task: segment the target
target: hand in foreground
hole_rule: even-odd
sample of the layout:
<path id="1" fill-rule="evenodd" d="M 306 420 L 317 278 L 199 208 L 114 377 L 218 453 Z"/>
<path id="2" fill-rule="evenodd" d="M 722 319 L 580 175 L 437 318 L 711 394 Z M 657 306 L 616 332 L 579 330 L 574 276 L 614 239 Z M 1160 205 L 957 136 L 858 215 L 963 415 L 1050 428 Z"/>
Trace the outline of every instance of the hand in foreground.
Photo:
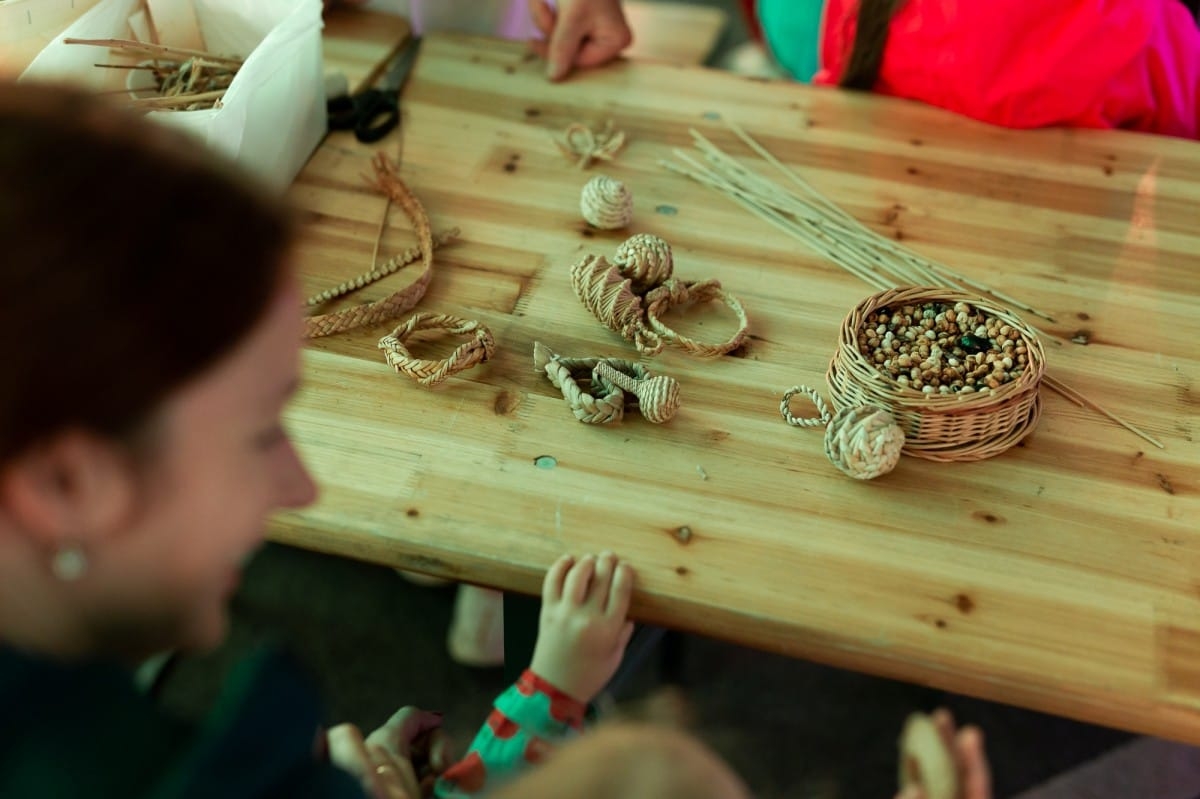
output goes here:
<path id="1" fill-rule="evenodd" d="M 420 788 L 420 795 L 429 795 L 438 776 L 448 768 L 455 760 L 449 746 L 449 742 L 441 728 L 442 714 L 424 711 L 412 706 L 406 706 L 395 713 L 382 725 L 368 736 L 365 742 L 368 748 L 378 747 L 399 760 L 411 765 L 415 779 Z"/>
<path id="2" fill-rule="evenodd" d="M 550 568 L 544 580 L 538 636 L 531 667 L 535 673 L 578 701 L 588 703 L 600 692 L 616 671 L 633 630 L 633 623 L 626 621 L 634 580 L 634 569 L 609 551 L 597 557 L 588 555 L 576 560 L 571 556 L 563 556 Z"/>
<path id="3" fill-rule="evenodd" d="M 632 42 L 632 34 L 625 19 L 619 0 L 558 0 L 557 9 L 549 5 L 546 0 L 528 0 L 533 22 L 547 39 L 532 42 L 530 47 L 547 61 L 547 77 L 554 81 L 563 79 L 575 68 L 595 67 L 611 61 Z"/>
<path id="4" fill-rule="evenodd" d="M 382 747 L 368 745 L 364 740 L 360 730 L 353 724 L 340 724 L 328 730 L 326 734 L 330 762 L 358 779 L 366 795 L 374 799 L 421 799 L 420 788 L 410 761 L 397 757 Z"/>
<path id="5" fill-rule="evenodd" d="M 931 716 L 947 751 L 951 753 L 957 767 L 959 792 L 957 799 L 992 799 L 992 787 L 989 764 L 986 756 L 982 731 L 972 725 L 958 730 L 951 714 L 946 709 L 938 709 Z M 929 799 L 921 788 L 913 786 L 897 794 L 896 799 Z"/>

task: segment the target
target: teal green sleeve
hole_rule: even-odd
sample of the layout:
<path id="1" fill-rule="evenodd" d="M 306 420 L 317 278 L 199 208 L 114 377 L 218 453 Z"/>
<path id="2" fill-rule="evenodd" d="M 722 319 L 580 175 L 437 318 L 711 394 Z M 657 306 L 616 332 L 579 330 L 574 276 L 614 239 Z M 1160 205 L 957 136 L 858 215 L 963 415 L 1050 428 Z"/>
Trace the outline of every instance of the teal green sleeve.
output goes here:
<path id="1" fill-rule="evenodd" d="M 811 82 L 819 67 L 819 53 L 824 0 L 757 0 L 757 14 L 768 46 L 777 63 L 781 66 L 795 79 L 806 83 Z"/>
<path id="2" fill-rule="evenodd" d="M 529 764 L 538 763 L 554 746 L 582 729 L 585 706 L 528 670 L 496 700 L 493 711 L 475 738 L 466 756 L 446 771 L 435 785 L 434 795 L 440 799 L 464 799 L 501 786 L 519 774 Z"/>

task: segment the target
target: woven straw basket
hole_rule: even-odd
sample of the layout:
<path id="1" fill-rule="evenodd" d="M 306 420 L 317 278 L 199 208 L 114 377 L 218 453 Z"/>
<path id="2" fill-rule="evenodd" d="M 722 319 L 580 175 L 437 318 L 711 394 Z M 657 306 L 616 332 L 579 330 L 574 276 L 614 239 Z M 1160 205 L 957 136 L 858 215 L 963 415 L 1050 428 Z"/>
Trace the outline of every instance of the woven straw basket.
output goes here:
<path id="1" fill-rule="evenodd" d="M 1035 332 L 1015 315 L 980 298 L 943 288 L 909 287 L 878 292 L 859 303 L 843 321 L 838 348 L 830 364 L 826 377 L 832 400 L 837 409 L 871 404 L 889 410 L 905 433 L 903 453 L 935 461 L 970 461 L 984 459 L 1004 452 L 1031 431 L 1040 415 L 1041 405 L 1038 390 L 1044 370 L 1044 354 Z M 869 314 L 882 308 L 936 302 L 956 303 L 962 301 L 1017 330 L 1027 349 L 1027 365 L 1017 378 L 988 393 L 925 394 L 916 389 L 904 386 L 877 369 L 858 349 L 857 335 Z"/>

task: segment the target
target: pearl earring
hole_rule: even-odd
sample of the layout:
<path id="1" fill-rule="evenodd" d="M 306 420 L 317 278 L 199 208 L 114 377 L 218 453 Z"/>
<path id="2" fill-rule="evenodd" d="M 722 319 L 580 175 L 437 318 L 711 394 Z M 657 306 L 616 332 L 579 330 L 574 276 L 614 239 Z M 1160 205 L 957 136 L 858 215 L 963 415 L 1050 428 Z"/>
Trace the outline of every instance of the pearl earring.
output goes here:
<path id="1" fill-rule="evenodd" d="M 84 575 L 88 568 L 87 556 L 83 548 L 77 544 L 69 544 L 63 546 L 56 551 L 51 561 L 51 571 L 58 579 L 64 582 L 74 582 Z"/>

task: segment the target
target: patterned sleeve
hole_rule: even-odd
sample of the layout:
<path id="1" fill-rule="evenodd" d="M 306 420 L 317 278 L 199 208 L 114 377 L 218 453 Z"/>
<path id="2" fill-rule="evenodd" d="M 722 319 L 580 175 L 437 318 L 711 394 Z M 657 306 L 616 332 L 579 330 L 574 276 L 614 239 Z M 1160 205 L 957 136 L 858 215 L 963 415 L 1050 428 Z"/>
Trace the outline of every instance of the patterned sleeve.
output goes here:
<path id="1" fill-rule="evenodd" d="M 433 793 L 439 799 L 463 799 L 500 786 L 519 774 L 527 763 L 537 763 L 557 744 L 578 733 L 582 727 L 586 706 L 566 694 L 530 670 L 526 670 L 515 684 L 497 698 L 493 710 L 475 738 L 467 754 L 440 777 Z"/>

